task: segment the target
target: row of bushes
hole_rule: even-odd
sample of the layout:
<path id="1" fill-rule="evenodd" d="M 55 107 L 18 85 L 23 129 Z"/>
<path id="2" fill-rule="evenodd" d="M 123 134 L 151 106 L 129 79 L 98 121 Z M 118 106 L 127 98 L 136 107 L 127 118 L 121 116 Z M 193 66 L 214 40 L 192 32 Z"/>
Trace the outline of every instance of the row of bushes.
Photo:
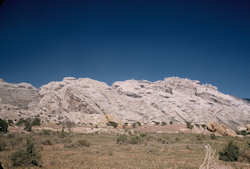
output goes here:
<path id="1" fill-rule="evenodd" d="M 32 131 L 32 126 L 40 126 L 41 124 L 41 119 L 37 117 L 33 119 L 30 118 L 26 119 L 21 118 L 16 124 L 18 126 L 24 126 L 24 130 L 28 131 Z M 5 133 L 9 132 L 8 131 L 8 128 L 9 126 L 13 126 L 14 124 L 15 123 L 11 120 L 8 120 L 8 121 L 0 119 L 0 132 Z"/>
<path id="2" fill-rule="evenodd" d="M 116 122 L 112 121 L 109 121 L 105 124 L 108 126 L 113 126 L 111 127 L 117 128 L 119 124 Z M 161 125 L 161 126 L 165 126 L 168 124 L 165 122 L 159 122 L 153 121 L 154 124 L 158 126 Z M 138 121 L 139 122 L 132 123 L 132 125 L 130 125 L 134 128 L 135 128 L 143 125 Z M 125 128 L 129 126 L 129 124 L 128 123 L 124 123 L 122 127 Z M 168 123 L 171 125 L 174 123 L 171 121 Z"/>
<path id="3" fill-rule="evenodd" d="M 119 144 L 139 144 L 143 143 L 144 139 L 144 137 L 147 135 L 134 135 L 130 136 L 123 134 L 121 135 L 119 135 L 116 140 L 116 143 Z"/>
<path id="4" fill-rule="evenodd" d="M 232 141 L 230 141 L 224 148 L 223 150 L 219 152 L 219 160 L 228 161 L 238 161 L 239 157 L 240 158 L 243 160 L 247 160 L 249 163 L 250 161 L 250 153 L 249 149 L 247 154 L 245 151 L 240 151 L 240 148 Z M 147 135 L 146 134 L 132 135 L 128 135 L 122 134 L 117 137 L 116 142 L 118 144 L 140 144 L 144 142 Z M 158 138 L 158 140 L 157 141 L 162 143 L 164 144 L 169 143 L 164 139 Z M 217 138 L 216 137 L 214 134 L 213 134 L 211 134 L 210 137 L 212 140 Z M 250 142 L 248 142 L 248 148 L 250 148 Z M 199 137 L 196 138 L 199 139 Z"/>
<path id="5" fill-rule="evenodd" d="M 26 144 L 24 148 L 22 148 L 11 154 L 10 158 L 14 167 L 23 166 L 32 166 L 32 165 L 41 167 L 41 163 L 40 161 L 41 157 L 39 149 L 35 145 L 32 139 L 30 139 L 30 138 L 26 140 Z"/>

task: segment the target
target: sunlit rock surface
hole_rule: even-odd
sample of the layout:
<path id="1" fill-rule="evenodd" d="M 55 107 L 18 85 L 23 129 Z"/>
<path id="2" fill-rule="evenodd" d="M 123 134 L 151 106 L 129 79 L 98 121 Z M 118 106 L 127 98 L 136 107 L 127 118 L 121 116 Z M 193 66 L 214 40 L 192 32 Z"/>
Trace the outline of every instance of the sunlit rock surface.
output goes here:
<path id="1" fill-rule="evenodd" d="M 68 77 L 58 82 L 51 82 L 43 86 L 38 90 L 28 83 L 12 84 L 0 80 L 0 115 L 2 118 L 13 117 L 17 118 L 23 115 L 15 114 L 20 110 L 26 117 L 30 112 L 32 116 L 39 115 L 43 121 L 60 122 L 67 120 L 83 125 L 104 125 L 108 121 L 115 121 L 119 123 L 129 123 L 138 122 L 149 124 L 153 121 L 170 123 L 170 121 L 174 122 L 185 123 L 186 121 L 201 124 L 206 124 L 212 121 L 225 124 L 233 128 L 239 126 L 243 126 L 250 123 L 250 104 L 243 100 L 232 96 L 221 93 L 216 87 L 208 84 L 200 84 L 200 82 L 176 77 L 166 78 L 164 80 L 152 82 L 144 80 L 129 80 L 116 82 L 111 86 L 101 82 L 87 78 L 78 78 Z M 7 111 L 2 106 L 9 107 L 7 109 L 16 111 Z"/>

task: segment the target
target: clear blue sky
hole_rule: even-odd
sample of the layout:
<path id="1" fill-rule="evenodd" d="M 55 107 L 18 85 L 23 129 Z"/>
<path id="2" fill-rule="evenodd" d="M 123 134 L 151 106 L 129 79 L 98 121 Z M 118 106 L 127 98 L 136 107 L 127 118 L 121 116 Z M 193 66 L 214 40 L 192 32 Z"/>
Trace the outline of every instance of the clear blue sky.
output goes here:
<path id="1" fill-rule="evenodd" d="M 211 83 L 219 87 L 220 91 L 240 97 L 250 97 L 250 0 L 244 0 L 164 0 L 54 0 L 5 0 L 0 9 L 0 77 L 9 82 L 29 82 L 38 87 L 53 80 L 61 80 L 64 76 L 89 77 L 110 84 L 115 81 L 130 79 L 146 79 L 152 81 L 159 80 L 171 76 L 176 76 L 199 80 L 203 83 Z"/>

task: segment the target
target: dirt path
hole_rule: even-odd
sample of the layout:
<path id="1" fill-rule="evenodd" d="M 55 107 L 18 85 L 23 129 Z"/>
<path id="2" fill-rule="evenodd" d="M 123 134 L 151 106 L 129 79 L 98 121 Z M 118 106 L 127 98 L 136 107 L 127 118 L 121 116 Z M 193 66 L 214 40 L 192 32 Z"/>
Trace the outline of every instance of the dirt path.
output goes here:
<path id="1" fill-rule="evenodd" d="M 200 165 L 199 169 L 233 169 L 232 167 L 218 164 L 217 163 L 215 159 L 215 151 L 213 151 L 213 150 L 209 144 L 207 145 L 205 145 L 206 152 L 205 157 L 202 164 Z"/>

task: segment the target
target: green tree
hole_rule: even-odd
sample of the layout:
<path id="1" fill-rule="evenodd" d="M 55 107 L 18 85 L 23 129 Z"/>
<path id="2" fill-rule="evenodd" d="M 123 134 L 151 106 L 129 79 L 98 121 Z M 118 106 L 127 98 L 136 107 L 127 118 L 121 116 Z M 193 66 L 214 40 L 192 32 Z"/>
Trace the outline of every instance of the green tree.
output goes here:
<path id="1" fill-rule="evenodd" d="M 238 160 L 239 152 L 239 147 L 236 145 L 231 141 L 230 141 L 223 150 L 224 151 L 219 152 L 219 159 L 225 161 L 236 161 Z"/>
<path id="2" fill-rule="evenodd" d="M 32 126 L 40 126 L 41 124 L 41 119 L 37 117 L 33 119 L 32 122 Z"/>
<path id="3" fill-rule="evenodd" d="M 24 124 L 25 126 L 24 125 L 24 130 L 28 131 L 29 132 L 33 131 L 32 130 L 32 123 L 30 119 L 27 119 Z"/>

